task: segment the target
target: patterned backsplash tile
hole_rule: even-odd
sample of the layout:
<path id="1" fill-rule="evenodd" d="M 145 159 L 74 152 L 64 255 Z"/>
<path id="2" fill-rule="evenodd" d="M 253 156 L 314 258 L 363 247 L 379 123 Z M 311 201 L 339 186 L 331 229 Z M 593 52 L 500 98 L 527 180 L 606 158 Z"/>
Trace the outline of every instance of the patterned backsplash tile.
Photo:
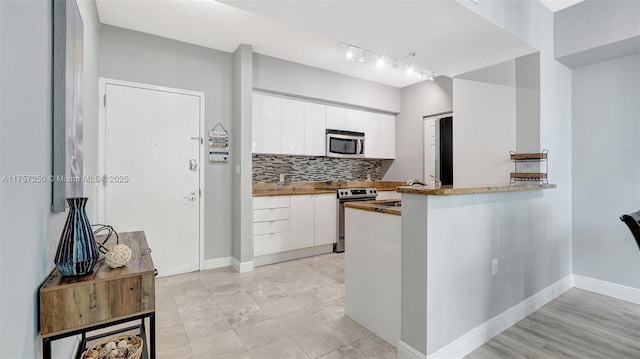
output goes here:
<path id="1" fill-rule="evenodd" d="M 253 154 L 253 182 L 275 183 L 279 181 L 279 174 L 285 174 L 285 182 L 312 181 L 343 181 L 366 180 L 369 174 L 372 180 L 382 180 L 382 161 L 373 159 L 349 159 L 325 157 Z"/>

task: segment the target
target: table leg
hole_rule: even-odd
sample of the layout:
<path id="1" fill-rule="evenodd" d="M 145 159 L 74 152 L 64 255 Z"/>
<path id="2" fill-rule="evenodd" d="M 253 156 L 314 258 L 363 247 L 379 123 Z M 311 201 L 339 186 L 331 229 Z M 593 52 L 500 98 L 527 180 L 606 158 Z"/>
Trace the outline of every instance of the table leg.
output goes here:
<path id="1" fill-rule="evenodd" d="M 156 359 L 156 328 L 155 317 L 155 313 L 150 314 L 150 334 L 149 332 L 150 340 L 150 351 L 151 353 L 150 358 L 152 359 Z"/>
<path id="2" fill-rule="evenodd" d="M 43 359 L 51 359 L 51 340 L 48 338 L 43 338 Z"/>

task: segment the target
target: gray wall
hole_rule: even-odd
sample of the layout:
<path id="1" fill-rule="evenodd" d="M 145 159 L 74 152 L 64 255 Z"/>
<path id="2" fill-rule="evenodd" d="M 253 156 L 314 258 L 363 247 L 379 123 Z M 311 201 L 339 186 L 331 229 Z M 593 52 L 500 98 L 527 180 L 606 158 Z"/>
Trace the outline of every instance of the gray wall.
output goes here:
<path id="1" fill-rule="evenodd" d="M 637 211 L 640 207 L 640 88 L 640 55 L 633 55 L 573 70 L 573 96 L 572 103 L 574 120 L 572 128 L 573 144 L 572 176 L 573 202 L 573 273 L 640 289 L 640 253 L 628 229 L 618 218 L 622 214 Z"/>
<path id="2" fill-rule="evenodd" d="M 452 79 L 444 76 L 438 76 L 434 82 L 424 81 L 401 89 L 401 111 L 396 117 L 396 158 L 388 168 L 383 168 L 384 180 L 406 181 L 415 178 L 422 179 L 424 175 L 424 151 L 423 146 L 424 138 L 424 122 L 423 117 L 430 115 L 453 110 L 453 84 Z"/>
<path id="3" fill-rule="evenodd" d="M 251 262 L 253 257 L 252 216 L 252 129 L 253 55 L 251 46 L 242 43 L 233 54 L 233 116 L 234 120 L 233 147 L 234 153 L 231 157 L 235 170 L 232 189 L 233 197 L 232 209 L 233 215 L 233 257 L 240 262 Z"/>
<path id="4" fill-rule="evenodd" d="M 254 60 L 253 86 L 257 89 L 265 90 L 311 98 L 314 99 L 353 105 L 364 108 L 396 113 L 401 111 L 401 100 L 400 89 L 394 87 L 368 81 L 300 64 L 255 53 Z"/>
<path id="5" fill-rule="evenodd" d="M 621 57 L 640 52 L 640 2 L 633 0 L 588 0 L 557 12 L 554 17 L 555 35 L 554 33 L 555 57 L 570 67 L 575 68 Z"/>
<path id="6" fill-rule="evenodd" d="M 540 53 L 533 54 L 516 58 L 516 146 L 515 151 L 521 153 L 534 153 L 540 151 Z"/>
<path id="7" fill-rule="evenodd" d="M 50 175 L 52 170 L 52 7 L 50 1 L 0 1 L 0 94 L 0 176 L 21 175 Z M 0 358 L 32 358 L 40 356 L 37 320 L 37 289 L 53 267 L 53 257 L 67 213 L 52 214 L 51 209 L 51 183 L 0 183 L 1 200 L 0 205 L 0 290 L 3 294 L 0 305 Z M 98 26 L 93 16 L 84 11 L 86 6 L 80 7 L 85 29 L 85 57 L 89 63 L 85 68 L 84 78 L 95 76 L 92 65 L 97 57 L 93 40 Z M 74 343 L 73 339 L 54 344 L 54 354 L 58 357 L 69 357 L 71 347 Z M 83 101 L 85 123 L 89 122 L 86 115 L 98 112 L 91 99 L 91 91 L 86 91 Z"/>
<path id="8" fill-rule="evenodd" d="M 100 52 L 99 73 L 102 77 L 203 92 L 205 93 L 205 131 L 210 130 L 220 121 L 227 130 L 233 131 L 232 114 L 232 58 L 231 54 L 155 36 L 106 25 L 101 25 L 99 51 Z M 231 208 L 232 202 L 231 196 L 232 163 L 205 163 L 204 201 L 205 205 L 205 260 L 231 256 L 231 211 L 219 209 Z"/>

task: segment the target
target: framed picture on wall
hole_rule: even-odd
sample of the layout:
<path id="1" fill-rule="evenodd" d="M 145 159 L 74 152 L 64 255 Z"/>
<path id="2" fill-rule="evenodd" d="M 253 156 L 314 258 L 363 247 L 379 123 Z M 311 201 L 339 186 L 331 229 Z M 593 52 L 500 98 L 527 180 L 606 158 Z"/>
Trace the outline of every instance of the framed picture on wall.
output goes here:
<path id="1" fill-rule="evenodd" d="M 83 158 L 82 154 L 83 134 L 82 84 L 83 78 L 83 22 L 75 0 L 53 0 L 53 7 L 53 171 L 52 212 L 65 212 L 66 198 L 83 196 Z"/>

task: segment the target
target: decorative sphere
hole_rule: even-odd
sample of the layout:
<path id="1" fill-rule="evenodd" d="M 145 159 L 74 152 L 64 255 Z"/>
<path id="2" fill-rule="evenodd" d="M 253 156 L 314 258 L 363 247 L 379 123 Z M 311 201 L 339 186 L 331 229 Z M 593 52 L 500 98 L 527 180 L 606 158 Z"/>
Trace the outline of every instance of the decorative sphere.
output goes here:
<path id="1" fill-rule="evenodd" d="M 131 249 L 127 246 L 123 244 L 117 244 L 112 248 L 108 251 L 105 257 L 105 262 L 112 268 L 116 268 L 124 266 L 131 257 L 132 253 Z"/>

